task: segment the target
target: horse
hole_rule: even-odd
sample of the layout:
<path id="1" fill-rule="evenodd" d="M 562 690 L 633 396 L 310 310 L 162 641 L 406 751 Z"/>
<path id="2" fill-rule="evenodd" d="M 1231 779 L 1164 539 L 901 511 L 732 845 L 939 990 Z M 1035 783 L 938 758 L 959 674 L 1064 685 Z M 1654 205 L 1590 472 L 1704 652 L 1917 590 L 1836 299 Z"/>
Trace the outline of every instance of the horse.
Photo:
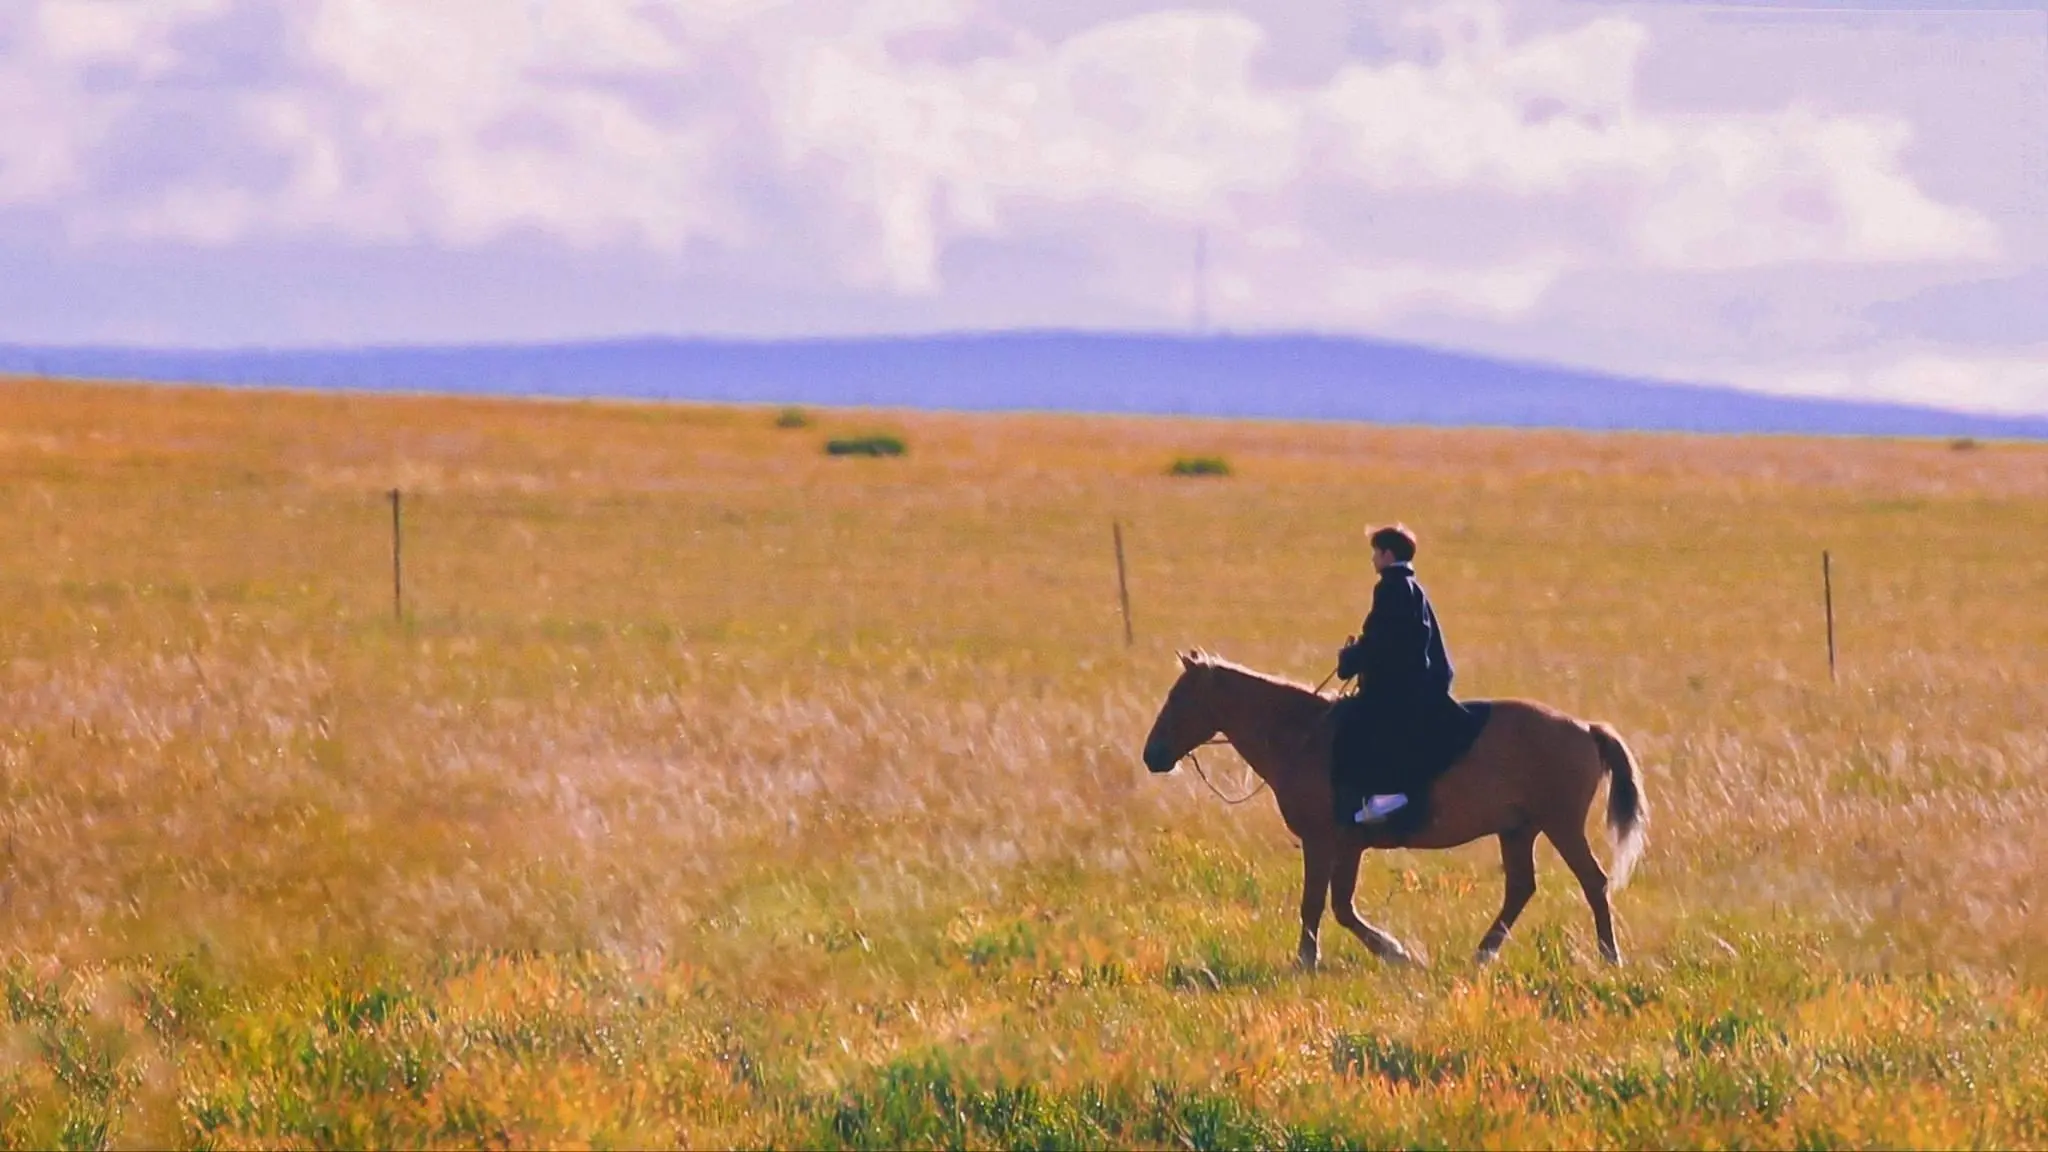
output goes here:
<path id="1" fill-rule="evenodd" d="M 1145 741 L 1141 759 L 1154 775 L 1172 772 L 1193 750 L 1219 737 L 1234 747 L 1274 794 L 1283 820 L 1301 845 L 1303 869 L 1298 960 L 1306 971 L 1316 968 L 1326 893 L 1337 921 L 1379 958 L 1399 965 L 1415 962 L 1400 941 L 1360 917 L 1352 901 L 1363 851 L 1369 848 L 1447 849 L 1490 835 L 1498 837 L 1505 878 L 1504 903 L 1477 949 L 1476 963 L 1492 961 L 1536 889 L 1533 851 L 1537 835 L 1547 838 L 1575 875 L 1591 908 L 1602 955 L 1609 964 L 1621 964 L 1607 895 L 1624 884 L 1643 850 L 1649 810 L 1637 761 L 1617 732 L 1607 724 L 1586 722 L 1536 701 L 1497 699 L 1477 741 L 1431 783 L 1424 823 L 1403 837 L 1383 825 L 1347 825 L 1336 820 L 1330 768 L 1333 700 L 1308 687 L 1197 650 L 1179 654 L 1181 669 Z M 1613 883 L 1587 842 L 1586 819 L 1602 775 L 1608 778 L 1607 824 L 1615 845 Z"/>

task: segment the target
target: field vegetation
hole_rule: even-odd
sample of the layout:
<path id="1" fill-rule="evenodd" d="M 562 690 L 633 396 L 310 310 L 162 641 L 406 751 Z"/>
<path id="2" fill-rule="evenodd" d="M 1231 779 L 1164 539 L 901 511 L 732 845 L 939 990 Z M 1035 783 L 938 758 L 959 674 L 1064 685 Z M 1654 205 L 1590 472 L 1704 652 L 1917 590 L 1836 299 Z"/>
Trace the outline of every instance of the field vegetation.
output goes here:
<path id="1" fill-rule="evenodd" d="M 841 456 L 901 456 L 907 452 L 907 446 L 901 437 L 890 434 L 877 433 L 857 436 L 831 438 L 826 441 L 825 450 L 828 455 Z"/>
<path id="2" fill-rule="evenodd" d="M 2048 452 L 2043 446 L 1427 430 L 1197 421 L 809 412 L 813 436 L 778 431 L 773 409 L 309 395 L 0 381 L 0 925 L 0 1143 L 9 1146 L 2044 1147 L 2048 1128 Z M 1188 645 L 1315 684 L 1370 600 L 1363 526 L 1396 518 L 1414 527 L 1466 696 L 1528 695 L 1616 725 L 1643 759 L 1654 813 L 1647 856 L 1615 904 L 1628 966 L 1599 964 L 1584 903 L 1554 854 L 1538 849 L 1539 893 L 1495 966 L 1467 961 L 1501 896 L 1494 846 L 1368 856 L 1359 905 L 1431 962 L 1390 971 L 1328 925 L 1321 972 L 1293 969 L 1298 857 L 1269 801 L 1227 809 L 1187 773 L 1148 777 L 1137 750 Z M 820 453 L 818 437 L 862 434 L 883 416 L 918 451 L 883 465 Z M 405 616 L 393 617 L 387 490 L 405 492 Z M 1841 680 L 1828 678 L 1820 551 L 1832 553 Z M 1122 522 L 1137 641 L 1124 646 L 1110 524 Z M 1177 481 L 1172 460 L 1227 457 L 1228 483 Z M 1239 769 L 1223 752 L 1206 763 L 1227 789 Z"/>
<path id="3" fill-rule="evenodd" d="M 1177 458 L 1169 468 L 1169 474 L 1177 476 L 1230 476 L 1231 470 L 1227 461 L 1220 457 L 1210 456 Z"/>

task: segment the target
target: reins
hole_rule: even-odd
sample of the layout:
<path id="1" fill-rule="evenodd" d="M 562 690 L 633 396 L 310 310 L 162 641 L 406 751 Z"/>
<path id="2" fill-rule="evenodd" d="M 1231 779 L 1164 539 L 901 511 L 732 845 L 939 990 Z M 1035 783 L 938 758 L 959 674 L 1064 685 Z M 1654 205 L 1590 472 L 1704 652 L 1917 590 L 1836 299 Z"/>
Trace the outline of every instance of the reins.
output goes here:
<path id="1" fill-rule="evenodd" d="M 1262 776 L 1258 784 L 1244 796 L 1233 799 L 1227 796 L 1211 782 L 1192 748 L 1184 758 L 1192 763 L 1198 776 L 1213 794 L 1230 806 L 1235 806 L 1255 798 L 1267 787 L 1267 783 Z M 1228 739 L 1219 735 L 1204 742 L 1203 746 L 1231 743 Z"/>
<path id="2" fill-rule="evenodd" d="M 1198 776 L 1214 795 L 1228 806 L 1236 806 L 1254 799 L 1269 786 L 1263 775 L 1252 791 L 1234 799 L 1223 793 L 1209 778 L 1201 765 L 1194 749 L 1190 749 L 1184 758 L 1192 763 Z M 1229 739 L 1219 734 L 1211 738 L 1196 747 L 1231 744 Z M 1319 695 L 1336 673 L 1334 668 L 1316 688 L 1314 694 Z"/>

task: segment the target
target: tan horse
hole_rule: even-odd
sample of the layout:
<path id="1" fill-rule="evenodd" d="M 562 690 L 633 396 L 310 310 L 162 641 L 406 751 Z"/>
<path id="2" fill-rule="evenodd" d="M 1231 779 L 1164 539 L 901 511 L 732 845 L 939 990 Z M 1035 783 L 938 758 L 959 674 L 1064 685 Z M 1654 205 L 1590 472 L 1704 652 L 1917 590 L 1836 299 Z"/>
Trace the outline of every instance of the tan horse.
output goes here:
<path id="1" fill-rule="evenodd" d="M 1319 957 L 1318 935 L 1327 892 L 1337 921 L 1382 959 L 1408 963 L 1410 955 L 1398 940 L 1359 917 L 1352 901 L 1362 852 L 1368 848 L 1448 849 L 1488 835 L 1499 837 L 1506 892 L 1499 915 L 1478 945 L 1478 961 L 1493 958 L 1535 890 L 1533 846 L 1538 835 L 1546 837 L 1573 871 L 1591 907 L 1602 953 L 1611 962 L 1620 963 L 1608 902 L 1609 878 L 1588 843 L 1585 820 L 1602 776 L 1610 778 L 1606 823 L 1615 840 L 1615 889 L 1623 884 L 1641 851 L 1648 812 L 1635 760 L 1616 732 L 1605 724 L 1587 723 L 1539 703 L 1513 699 L 1494 701 L 1490 720 L 1472 748 L 1432 784 L 1426 824 L 1403 841 L 1385 830 L 1338 824 L 1329 772 L 1333 701 L 1302 685 L 1262 674 L 1200 651 L 1180 655 L 1182 669 L 1147 738 L 1142 757 L 1153 774 L 1169 773 L 1193 750 L 1220 733 L 1271 787 L 1286 825 L 1301 842 L 1303 861 L 1299 963 L 1312 970 Z"/>

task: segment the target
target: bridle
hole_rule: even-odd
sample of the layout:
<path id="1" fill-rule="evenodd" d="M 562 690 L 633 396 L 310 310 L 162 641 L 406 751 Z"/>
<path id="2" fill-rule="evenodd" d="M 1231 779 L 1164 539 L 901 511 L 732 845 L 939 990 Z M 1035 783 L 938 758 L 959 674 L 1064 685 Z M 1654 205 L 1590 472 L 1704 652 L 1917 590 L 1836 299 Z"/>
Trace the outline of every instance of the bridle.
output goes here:
<path id="1" fill-rule="evenodd" d="M 1192 764 L 1197 775 L 1213 794 L 1228 806 L 1236 806 L 1254 799 L 1268 787 L 1268 783 L 1262 775 L 1257 785 L 1244 795 L 1233 799 L 1221 791 L 1209 778 L 1200 763 L 1195 749 L 1190 749 L 1182 758 Z M 1225 736 L 1218 733 L 1196 747 L 1227 745 L 1232 742 Z M 1335 669 L 1314 689 L 1318 696 L 1335 675 Z"/>

